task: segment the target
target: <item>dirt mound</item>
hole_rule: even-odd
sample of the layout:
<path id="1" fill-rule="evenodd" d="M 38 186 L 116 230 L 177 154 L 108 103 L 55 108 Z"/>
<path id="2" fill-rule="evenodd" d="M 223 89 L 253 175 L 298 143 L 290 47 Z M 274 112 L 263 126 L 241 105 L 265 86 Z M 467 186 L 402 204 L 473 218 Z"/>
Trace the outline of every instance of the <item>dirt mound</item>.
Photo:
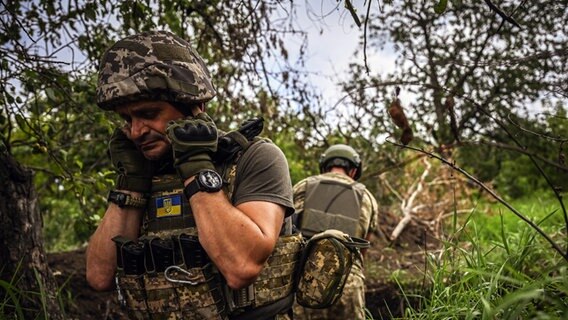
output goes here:
<path id="1" fill-rule="evenodd" d="M 365 262 L 366 290 L 366 307 L 375 319 L 388 319 L 402 316 L 404 309 L 408 303 L 415 305 L 421 302 L 403 297 L 403 292 L 407 294 L 414 292 L 422 294 L 428 290 L 428 284 L 425 277 L 426 263 L 425 257 L 427 252 L 431 252 L 439 248 L 440 243 L 433 234 L 432 230 L 419 220 L 411 220 L 406 226 L 395 241 L 387 240 L 401 219 L 390 212 L 382 212 L 380 216 L 380 231 L 372 240 L 373 246 L 367 251 Z"/>
<path id="2" fill-rule="evenodd" d="M 125 314 L 121 312 L 115 291 L 105 292 L 98 292 L 94 290 L 87 284 L 85 276 L 85 249 L 80 250 L 50 254 L 48 256 L 48 260 L 50 267 L 58 282 L 59 286 L 65 290 L 69 299 L 65 299 L 69 304 L 66 309 L 67 312 L 66 319 L 89 320 L 95 320 L 126 319 Z"/>

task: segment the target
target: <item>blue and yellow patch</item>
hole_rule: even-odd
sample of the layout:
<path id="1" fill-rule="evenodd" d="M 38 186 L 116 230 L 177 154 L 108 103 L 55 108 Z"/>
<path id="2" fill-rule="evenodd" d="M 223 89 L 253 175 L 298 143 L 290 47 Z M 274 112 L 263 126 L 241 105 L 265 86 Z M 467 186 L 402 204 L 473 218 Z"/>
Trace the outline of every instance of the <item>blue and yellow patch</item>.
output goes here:
<path id="1" fill-rule="evenodd" d="M 156 198 L 157 218 L 166 217 L 177 216 L 181 215 L 182 210 L 181 203 L 181 195 L 174 195 L 170 196 L 164 196 Z"/>

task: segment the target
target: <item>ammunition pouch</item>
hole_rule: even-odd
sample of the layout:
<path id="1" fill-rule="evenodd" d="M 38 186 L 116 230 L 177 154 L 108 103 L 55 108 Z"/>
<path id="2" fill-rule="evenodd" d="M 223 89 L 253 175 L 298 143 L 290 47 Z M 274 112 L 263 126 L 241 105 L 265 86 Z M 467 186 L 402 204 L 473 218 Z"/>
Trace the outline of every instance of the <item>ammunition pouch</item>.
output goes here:
<path id="1" fill-rule="evenodd" d="M 121 253 L 116 257 L 121 257 L 127 254 L 127 249 L 135 243 L 138 248 L 142 246 L 143 267 L 140 274 L 136 275 L 125 274 L 124 270 L 133 269 L 130 265 L 131 261 L 121 258 L 124 262 L 117 262 L 120 268 L 121 263 L 123 267 L 117 274 L 117 281 L 121 303 L 126 309 L 131 319 L 227 319 L 222 287 L 221 276 L 216 270 L 199 244 L 197 237 L 182 234 L 166 239 L 146 236 L 139 238 L 137 242 L 130 241 L 126 245 L 121 242 L 119 237 L 113 239 L 117 244 L 117 250 Z"/>
<path id="2" fill-rule="evenodd" d="M 265 264 L 261 273 L 253 284 L 240 290 L 234 290 L 228 287 L 200 244 L 197 237 L 181 233 L 165 240 L 157 237 L 143 236 L 135 242 L 116 237 L 118 265 L 117 280 L 122 305 L 126 308 L 130 318 L 135 319 L 216 319 L 239 318 L 246 319 L 272 316 L 291 307 L 295 286 L 294 282 L 301 260 L 301 252 L 305 244 L 301 234 L 280 236 L 273 252 Z M 131 248 L 136 248 L 136 259 L 124 259 L 130 255 Z M 134 274 L 126 274 L 124 270 L 135 270 Z"/>
<path id="3" fill-rule="evenodd" d="M 306 248 L 304 253 L 303 264 L 300 270 L 297 288 L 296 301 L 302 306 L 317 309 L 326 308 L 332 305 L 340 298 L 355 257 L 360 254 L 359 249 L 369 247 L 369 242 L 363 239 L 351 237 L 347 234 L 341 231 L 332 229 L 314 235 L 307 243 Z"/>

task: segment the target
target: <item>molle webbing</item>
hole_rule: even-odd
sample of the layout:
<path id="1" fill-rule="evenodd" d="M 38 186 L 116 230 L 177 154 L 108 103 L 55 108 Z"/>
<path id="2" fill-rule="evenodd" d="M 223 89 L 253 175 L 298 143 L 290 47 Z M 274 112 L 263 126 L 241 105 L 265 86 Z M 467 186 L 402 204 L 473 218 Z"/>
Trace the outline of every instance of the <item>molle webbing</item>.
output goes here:
<path id="1" fill-rule="evenodd" d="M 303 234 L 309 237 L 316 233 L 331 229 L 341 230 L 351 236 L 362 237 L 357 232 L 364 188 L 361 184 L 356 182 L 350 183 L 328 179 L 314 178 L 308 180 L 306 187 L 304 207 L 300 222 L 300 228 Z"/>
<path id="2" fill-rule="evenodd" d="M 304 247 L 305 243 L 300 234 L 292 234 L 294 235 L 280 236 L 276 244 L 274 251 L 265 263 L 260 274 L 253 284 L 245 288 L 238 290 L 233 290 L 227 287 L 225 293 L 228 301 L 229 311 L 243 319 L 254 319 L 247 313 L 262 307 L 266 307 L 266 311 L 274 309 L 268 307 L 268 305 L 289 301 L 285 299 L 294 293 L 295 283 L 295 276 L 300 264 L 301 252 Z M 255 318 L 259 317 L 258 311 L 254 311 Z M 265 317 L 270 316 L 268 313 L 262 316 Z M 287 306 L 283 306 L 284 311 Z"/>
<path id="3" fill-rule="evenodd" d="M 130 317 L 134 319 L 226 319 L 227 315 L 238 315 L 246 319 L 247 312 L 254 312 L 255 316 L 260 316 L 258 308 L 264 307 L 265 313 L 275 309 L 284 310 L 289 306 L 279 305 L 291 300 L 286 298 L 294 293 L 296 274 L 300 264 L 301 252 L 305 244 L 301 235 L 297 234 L 280 237 L 273 252 L 266 262 L 261 273 L 253 284 L 243 290 L 233 290 L 228 288 L 200 245 L 197 237 L 183 234 L 168 239 L 144 236 L 136 242 L 114 238 L 120 258 L 127 256 L 125 250 L 133 245 L 142 246 L 145 267 L 142 274 L 128 274 L 124 270 L 132 270 L 130 264 L 132 260 L 123 260 L 117 274 L 117 281 L 121 303 L 126 306 Z M 273 303 L 278 305 L 270 307 Z"/>
<path id="4" fill-rule="evenodd" d="M 166 230 L 171 230 L 191 228 L 195 228 L 196 224 L 188 201 L 183 192 L 183 185 L 177 175 L 165 175 L 163 176 L 155 177 L 153 183 L 151 196 L 148 207 L 147 214 L 145 217 L 143 227 L 144 231 L 153 233 Z"/>
<path id="5" fill-rule="evenodd" d="M 222 284 L 221 277 L 209 259 L 195 236 L 181 234 L 165 238 L 143 236 L 136 242 L 128 241 L 121 237 L 117 237 L 113 239 L 117 245 L 118 255 L 122 260 L 122 268 L 118 268 L 117 279 L 120 301 L 126 308 L 131 319 L 226 319 L 226 306 L 222 291 Z M 122 258 L 128 256 L 128 250 L 135 245 L 143 248 L 143 263 L 145 267 L 141 274 L 130 274 L 127 270 L 134 270 L 130 264 L 136 261 Z"/>

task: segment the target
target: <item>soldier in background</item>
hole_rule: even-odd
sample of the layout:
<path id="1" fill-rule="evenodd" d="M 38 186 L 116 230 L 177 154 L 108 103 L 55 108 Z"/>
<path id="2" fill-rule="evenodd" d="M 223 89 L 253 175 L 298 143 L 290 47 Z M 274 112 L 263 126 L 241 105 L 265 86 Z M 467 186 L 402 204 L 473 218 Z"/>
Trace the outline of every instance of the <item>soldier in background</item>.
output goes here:
<path id="1" fill-rule="evenodd" d="M 362 162 L 358 153 L 352 147 L 342 144 L 330 146 L 321 156 L 319 162 L 320 174 L 304 179 L 294 186 L 295 223 L 304 236 L 309 237 L 327 229 L 335 229 L 343 231 L 352 237 L 363 238 L 369 240 L 371 234 L 377 228 L 378 212 L 378 205 L 376 200 L 363 184 L 356 181 L 362 174 Z M 294 319 L 365 319 L 365 290 L 363 270 L 363 260 L 364 250 L 355 260 L 340 300 L 330 307 L 325 309 L 312 309 L 303 307 L 297 304 L 294 307 Z"/>
<path id="2" fill-rule="evenodd" d="M 293 212 L 292 189 L 287 162 L 281 150 L 269 141 L 256 138 L 246 130 L 222 134 L 205 111 L 205 104 L 216 95 L 205 62 L 185 40 L 169 32 L 154 31 L 142 33 L 119 40 L 102 56 L 97 87 L 97 105 L 103 109 L 115 112 L 124 119 L 125 125 L 115 130 L 109 142 L 109 154 L 118 176 L 115 190 L 110 191 L 108 209 L 89 243 L 87 251 L 87 281 L 95 290 L 108 290 L 115 287 L 115 274 L 121 303 L 125 306 L 130 318 L 141 319 L 286 319 L 290 314 L 293 297 L 293 287 L 282 288 L 282 283 L 293 283 L 293 267 L 276 274 L 271 268 L 282 269 L 279 264 L 291 265 L 291 260 L 268 261 L 269 256 L 276 251 L 293 258 L 301 247 L 280 244 L 295 241 L 284 226 Z"/>

